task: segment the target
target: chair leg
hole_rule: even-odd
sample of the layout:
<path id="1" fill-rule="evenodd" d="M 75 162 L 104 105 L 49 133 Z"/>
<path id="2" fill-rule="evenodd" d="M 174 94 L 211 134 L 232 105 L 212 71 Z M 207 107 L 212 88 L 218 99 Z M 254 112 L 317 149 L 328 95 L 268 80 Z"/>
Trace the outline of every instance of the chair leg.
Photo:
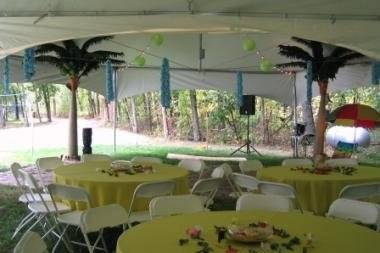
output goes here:
<path id="1" fill-rule="evenodd" d="M 102 242 L 105 252 L 108 253 L 109 253 L 106 242 L 103 235 L 103 230 L 100 231 L 101 235 L 100 234 Z"/>
<path id="2" fill-rule="evenodd" d="M 11 238 L 12 239 L 14 239 L 17 234 L 28 224 L 37 216 L 33 213 L 31 212 L 22 219 L 17 227 L 14 232 Z"/>
<path id="3" fill-rule="evenodd" d="M 89 251 L 89 253 L 93 253 L 93 247 L 92 247 L 88 237 L 86 233 L 82 231 L 85 241 L 87 247 Z"/>

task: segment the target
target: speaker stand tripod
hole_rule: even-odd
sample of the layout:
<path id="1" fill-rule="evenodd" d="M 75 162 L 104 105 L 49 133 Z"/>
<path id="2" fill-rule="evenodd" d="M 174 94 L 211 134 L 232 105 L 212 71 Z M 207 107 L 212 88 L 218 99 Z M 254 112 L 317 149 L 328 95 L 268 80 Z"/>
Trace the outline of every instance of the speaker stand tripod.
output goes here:
<path id="1" fill-rule="evenodd" d="M 238 151 L 248 154 L 246 155 L 250 155 L 252 152 L 256 152 L 260 157 L 261 155 L 255 148 L 250 140 L 249 129 L 250 131 L 250 115 L 247 115 L 247 124 L 246 139 L 245 143 L 241 146 L 235 150 L 230 154 L 231 156 L 238 152 Z"/>

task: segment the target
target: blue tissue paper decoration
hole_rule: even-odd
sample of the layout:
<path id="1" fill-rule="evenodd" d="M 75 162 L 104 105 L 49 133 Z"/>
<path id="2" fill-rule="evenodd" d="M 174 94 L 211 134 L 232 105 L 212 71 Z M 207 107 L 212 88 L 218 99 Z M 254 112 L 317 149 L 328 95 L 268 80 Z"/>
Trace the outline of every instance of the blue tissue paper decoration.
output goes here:
<path id="1" fill-rule="evenodd" d="M 35 64 L 34 57 L 34 52 L 35 54 L 34 48 L 29 48 L 24 51 L 23 64 L 23 68 L 24 80 L 29 81 L 30 81 L 33 76 L 35 73 L 35 67 L 34 62 Z"/>
<path id="2" fill-rule="evenodd" d="M 163 58 L 161 70 L 161 89 L 160 87 L 161 93 L 161 105 L 165 108 L 169 108 L 170 106 L 171 101 L 170 84 L 169 62 L 170 61 L 166 58 Z"/>
<path id="3" fill-rule="evenodd" d="M 9 68 L 9 62 L 8 57 L 6 57 L 2 60 L 3 74 L 3 93 L 4 95 L 8 95 L 10 92 L 10 85 Z"/>
<path id="4" fill-rule="evenodd" d="M 380 81 L 380 63 L 379 61 L 375 61 L 373 62 L 372 63 L 372 84 L 379 85 Z"/>
<path id="5" fill-rule="evenodd" d="M 110 60 L 107 60 L 105 67 L 106 81 L 106 97 L 108 102 L 110 102 L 114 100 L 114 91 L 113 78 L 113 74 L 112 65 Z"/>
<path id="6" fill-rule="evenodd" d="M 310 102 L 311 102 L 312 98 L 312 92 L 313 74 L 312 63 L 311 61 L 307 61 L 306 75 L 307 83 L 307 101 Z"/>
<path id="7" fill-rule="evenodd" d="M 235 93 L 236 99 L 236 105 L 238 108 L 242 106 L 243 104 L 243 84 L 242 71 L 241 73 L 240 71 L 236 73 L 236 95 Z"/>

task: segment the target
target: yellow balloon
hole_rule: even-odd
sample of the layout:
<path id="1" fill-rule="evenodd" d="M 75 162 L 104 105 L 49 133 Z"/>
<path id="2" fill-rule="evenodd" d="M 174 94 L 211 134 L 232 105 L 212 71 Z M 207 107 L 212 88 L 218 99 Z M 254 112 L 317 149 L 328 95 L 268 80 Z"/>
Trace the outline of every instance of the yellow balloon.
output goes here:
<path id="1" fill-rule="evenodd" d="M 243 41 L 243 45 L 242 46 L 245 51 L 249 52 L 255 50 L 256 46 L 256 45 L 255 41 L 249 38 L 247 38 Z"/>

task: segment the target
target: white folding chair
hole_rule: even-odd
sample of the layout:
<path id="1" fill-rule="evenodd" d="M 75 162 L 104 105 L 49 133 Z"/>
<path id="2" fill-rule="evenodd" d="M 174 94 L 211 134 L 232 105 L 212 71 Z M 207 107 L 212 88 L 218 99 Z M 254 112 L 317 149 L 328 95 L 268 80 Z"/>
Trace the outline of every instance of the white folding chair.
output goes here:
<path id="1" fill-rule="evenodd" d="M 108 155 L 102 154 L 83 154 L 81 159 L 83 162 L 96 161 L 110 161 L 111 163 L 112 158 Z"/>
<path id="2" fill-rule="evenodd" d="M 156 163 L 161 164 L 162 162 L 163 161 L 159 158 L 153 157 L 137 156 L 135 158 L 134 156 L 131 160 L 132 163 L 142 164 L 147 163 Z"/>
<path id="3" fill-rule="evenodd" d="M 257 194 L 247 193 L 239 197 L 236 204 L 236 211 L 246 211 L 250 210 L 265 211 L 284 212 L 288 212 L 292 210 L 293 206 L 292 201 L 288 198 L 282 196 L 276 195 L 269 195 Z"/>
<path id="4" fill-rule="evenodd" d="M 210 178 L 206 179 L 201 179 L 197 181 L 196 182 L 193 186 L 191 190 L 191 194 L 200 196 L 202 200 L 204 207 L 207 208 L 213 203 L 213 199 L 218 189 L 223 182 L 223 178 Z"/>
<path id="5" fill-rule="evenodd" d="M 39 177 L 40 180 L 45 190 L 47 190 L 44 182 L 43 179 L 41 172 L 47 172 L 52 171 L 58 167 L 63 166 L 64 164 L 60 157 L 43 157 L 42 158 L 38 158 L 36 161 L 36 165 Z"/>
<path id="6" fill-rule="evenodd" d="M 297 197 L 297 195 L 296 191 L 291 185 L 279 183 L 275 183 L 266 181 L 260 181 L 258 185 L 259 192 L 262 194 L 269 195 L 277 195 L 289 198 L 294 200 L 295 202 L 295 207 L 299 209 L 302 214 L 303 210 Z"/>
<path id="7" fill-rule="evenodd" d="M 40 235 L 35 232 L 31 231 L 29 231 L 24 234 L 15 247 L 13 251 L 13 253 L 47 253 L 47 246 L 40 236 Z"/>
<path id="8" fill-rule="evenodd" d="M 357 159 L 351 158 L 335 158 L 333 159 L 329 159 L 325 161 L 325 165 L 331 167 L 345 166 L 350 167 L 356 167 L 358 166 L 358 162 Z"/>
<path id="9" fill-rule="evenodd" d="M 282 166 L 288 166 L 286 167 L 296 166 L 311 167 L 313 166 L 313 162 L 309 159 L 307 158 L 289 158 L 291 159 L 286 159 L 282 161 Z"/>
<path id="10" fill-rule="evenodd" d="M 124 231 L 127 226 L 124 225 L 128 223 L 128 215 L 124 208 L 119 205 L 115 204 L 108 205 L 94 208 L 92 208 L 87 210 L 82 213 L 80 219 L 80 226 L 88 249 L 90 253 L 94 253 L 95 249 L 104 251 L 108 253 L 107 246 L 103 236 L 103 229 L 109 227 L 114 227 L 122 225 Z M 98 235 L 93 244 L 92 245 L 89 239 L 88 234 L 94 232 L 98 232 Z M 97 246 L 101 240 L 103 248 Z"/>
<path id="11" fill-rule="evenodd" d="M 358 200 L 368 198 L 376 197 L 380 196 L 380 182 L 377 182 L 373 183 L 368 183 L 358 184 L 348 185 L 343 188 L 340 192 L 339 194 L 339 198 L 352 199 Z"/>
<path id="12" fill-rule="evenodd" d="M 56 223 L 51 223 L 51 217 L 55 222 L 55 218 L 57 214 L 68 212 L 71 210 L 70 207 L 65 204 L 58 202 L 56 203 L 52 201 L 45 201 L 38 190 L 38 186 L 36 181 L 34 177 L 30 174 L 22 170 L 21 170 L 19 174 L 24 182 L 28 190 L 32 197 L 36 194 L 40 195 L 38 199 L 32 199 L 28 204 L 28 208 L 33 215 L 37 219 L 32 225 L 28 227 L 27 232 L 32 230 L 35 226 L 40 225 L 44 231 L 44 236 L 43 234 L 42 239 L 51 234 L 55 235 L 60 241 L 62 233 L 59 226 L 56 226 Z M 67 241 L 63 237 L 63 241 L 66 248 L 71 252 L 71 248 Z M 54 251 L 56 248 L 54 246 Z"/>
<path id="13" fill-rule="evenodd" d="M 40 201 L 40 195 L 45 201 L 49 201 L 51 200 L 50 195 L 45 193 L 39 194 L 33 193 L 33 195 L 27 191 L 25 190 L 24 185 L 25 185 L 22 177 L 19 172 L 22 169 L 20 164 L 18 163 L 15 163 L 11 164 L 11 171 L 14 177 L 19 190 L 23 193 L 19 196 L 18 201 L 24 204 L 28 204 L 28 203 L 33 201 L 34 200 Z M 34 212 L 29 212 L 26 216 L 22 218 L 22 219 L 16 228 L 14 234 L 12 235 L 12 239 L 28 224 L 33 221 L 33 220 L 36 216 L 32 213 Z"/>
<path id="14" fill-rule="evenodd" d="M 60 236 L 53 249 L 53 253 L 59 244 L 59 243 L 63 238 L 66 234 L 67 230 L 69 226 L 73 226 L 80 227 L 80 218 L 83 212 L 84 211 L 76 211 L 78 210 L 62 213 L 59 212 L 58 204 L 55 200 L 56 198 L 62 200 L 70 201 L 74 201 L 84 203 L 87 209 L 91 207 L 91 202 L 90 197 L 86 190 L 82 188 L 72 186 L 56 184 L 51 184 L 47 186 L 47 187 L 53 201 L 53 205 L 55 210 L 54 214 L 56 215 L 57 227 L 58 223 L 64 225 L 64 227 Z M 71 242 L 75 244 L 83 245 L 84 244 L 73 241 Z"/>
<path id="15" fill-rule="evenodd" d="M 238 173 L 232 173 L 230 176 L 230 178 L 232 182 L 237 190 L 237 194 L 240 196 L 244 193 L 253 191 L 258 189 L 258 184 L 260 181 L 254 177 L 252 176 L 242 174 Z"/>
<path id="16" fill-rule="evenodd" d="M 249 174 L 253 173 L 256 174 L 257 170 L 259 170 L 263 168 L 263 164 L 258 160 L 249 160 L 245 161 L 240 161 L 239 163 L 239 167 L 242 173 L 245 174 Z"/>
<path id="17" fill-rule="evenodd" d="M 133 222 L 141 222 L 145 221 L 150 220 L 149 210 L 143 211 L 133 211 L 133 206 L 136 199 L 139 198 L 151 199 L 155 197 L 170 195 L 172 195 L 175 189 L 175 181 L 158 181 L 156 182 L 148 182 L 139 184 L 136 188 L 133 194 L 128 213 L 128 226 L 131 227 Z"/>
<path id="18" fill-rule="evenodd" d="M 196 159 L 184 159 L 179 162 L 178 166 L 192 172 L 199 173 L 198 179 L 200 179 L 201 178 L 205 168 L 206 168 L 206 163 L 205 165 L 204 161 Z"/>
<path id="19" fill-rule="evenodd" d="M 230 176 L 233 172 L 233 171 L 230 165 L 226 163 L 224 163 L 219 166 L 215 168 L 212 172 L 211 177 L 214 178 L 221 178 L 227 181 L 227 182 L 232 190 L 232 193 L 229 195 L 232 197 L 238 198 L 238 191 L 233 183 L 230 178 Z"/>
<path id="20" fill-rule="evenodd" d="M 167 216 L 181 214 L 193 213 L 200 212 L 204 211 L 203 203 L 200 197 L 195 195 L 178 195 L 174 196 L 166 196 L 156 197 L 151 200 L 149 206 L 150 215 L 151 219 L 161 216 Z"/>
<path id="21" fill-rule="evenodd" d="M 333 217 L 342 219 L 366 225 L 375 225 L 378 232 L 380 232 L 380 209 L 379 205 L 372 203 L 355 200 L 341 198 L 334 201 L 330 206 L 327 215 L 329 217 Z"/>

